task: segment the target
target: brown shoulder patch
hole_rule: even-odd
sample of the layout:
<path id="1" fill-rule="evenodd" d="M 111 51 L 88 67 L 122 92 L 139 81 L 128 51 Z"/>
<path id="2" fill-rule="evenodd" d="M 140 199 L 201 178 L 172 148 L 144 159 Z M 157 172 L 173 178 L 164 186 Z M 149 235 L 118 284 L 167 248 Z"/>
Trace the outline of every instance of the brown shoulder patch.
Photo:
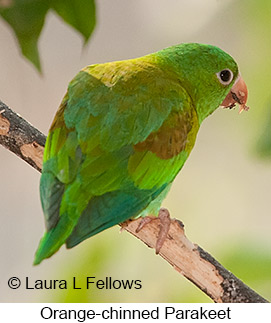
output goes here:
<path id="1" fill-rule="evenodd" d="M 193 123 L 193 112 L 173 112 L 169 117 L 163 124 L 159 130 L 150 134 L 144 141 L 139 143 L 134 146 L 134 149 L 138 151 L 143 151 L 148 150 L 156 154 L 159 158 L 164 159 L 169 159 L 177 155 L 182 151 L 185 150 L 188 134 L 191 131 Z"/>

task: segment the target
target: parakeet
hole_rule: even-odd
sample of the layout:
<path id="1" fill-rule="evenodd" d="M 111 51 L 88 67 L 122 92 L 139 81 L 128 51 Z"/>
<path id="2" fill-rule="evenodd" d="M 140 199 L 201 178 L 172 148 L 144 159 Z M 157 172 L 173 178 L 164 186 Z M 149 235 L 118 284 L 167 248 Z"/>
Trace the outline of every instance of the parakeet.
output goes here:
<path id="1" fill-rule="evenodd" d="M 112 226 L 134 218 L 150 215 L 157 216 L 162 202 L 169 190 L 174 179 L 183 166 L 193 147 L 202 121 L 220 106 L 232 108 L 237 102 L 240 106 L 240 111 L 247 110 L 247 88 L 239 73 L 237 64 L 232 57 L 217 47 L 198 43 L 183 43 L 139 58 L 87 66 L 80 71 L 71 82 L 50 128 L 45 147 L 42 174 L 40 182 L 40 196 L 46 224 L 46 231 L 36 252 L 34 264 L 39 264 L 42 260 L 51 256 L 65 243 L 68 248 L 72 248 L 84 240 Z"/>

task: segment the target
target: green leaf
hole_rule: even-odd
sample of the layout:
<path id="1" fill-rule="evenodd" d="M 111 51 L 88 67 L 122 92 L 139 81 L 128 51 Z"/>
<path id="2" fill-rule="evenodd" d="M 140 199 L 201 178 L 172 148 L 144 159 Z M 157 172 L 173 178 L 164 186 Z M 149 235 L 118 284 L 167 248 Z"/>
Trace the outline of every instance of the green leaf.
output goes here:
<path id="1" fill-rule="evenodd" d="M 41 72 L 41 67 L 38 48 L 38 40 L 43 27 L 46 15 L 49 9 L 53 9 L 62 19 L 82 34 L 86 43 L 94 29 L 96 20 L 95 19 L 95 4 L 94 0 L 0 0 L 0 14 L 5 21 L 11 26 L 17 38 L 21 48 L 22 54 L 35 65 L 35 67 Z"/>
<path id="2" fill-rule="evenodd" d="M 51 0 L 51 6 L 64 21 L 69 24 L 82 34 L 86 43 L 88 40 L 94 29 L 96 21 L 95 16 L 95 4 L 94 0 Z"/>
<path id="3" fill-rule="evenodd" d="M 23 55 L 32 62 L 39 71 L 41 70 L 39 55 L 37 45 L 38 39 L 42 29 L 47 11 L 48 11 L 49 7 L 48 1 L 40 0 L 13 0 L 8 2 L 5 6 L 0 5 L 0 13 L 3 18 L 9 23 L 15 33 L 20 45 Z"/>

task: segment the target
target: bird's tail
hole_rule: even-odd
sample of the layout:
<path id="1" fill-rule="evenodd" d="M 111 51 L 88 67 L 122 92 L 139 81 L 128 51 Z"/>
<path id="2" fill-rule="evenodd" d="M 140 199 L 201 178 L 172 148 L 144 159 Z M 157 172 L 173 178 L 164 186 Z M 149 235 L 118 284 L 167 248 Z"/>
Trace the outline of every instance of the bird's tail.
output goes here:
<path id="1" fill-rule="evenodd" d="M 61 216 L 57 226 L 52 229 L 44 234 L 39 244 L 39 246 L 36 252 L 34 261 L 33 265 L 38 265 L 43 260 L 52 256 L 65 242 L 67 238 L 71 233 L 73 229 L 74 225 L 70 220 L 69 222 L 69 218 L 65 216 Z"/>

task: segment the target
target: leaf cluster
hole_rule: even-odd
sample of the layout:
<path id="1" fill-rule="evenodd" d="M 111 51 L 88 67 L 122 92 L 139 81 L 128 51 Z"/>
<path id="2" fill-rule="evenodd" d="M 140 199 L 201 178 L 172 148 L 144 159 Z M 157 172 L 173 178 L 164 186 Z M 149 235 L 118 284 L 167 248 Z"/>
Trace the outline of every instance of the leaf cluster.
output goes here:
<path id="1" fill-rule="evenodd" d="M 38 70 L 41 71 L 41 66 L 38 48 L 38 42 L 45 20 L 47 14 L 51 9 L 57 14 L 68 24 L 80 33 L 83 36 L 85 44 L 88 41 L 94 29 L 96 21 L 95 16 L 95 4 L 94 0 L 12 0 L 0 0 L 0 16 L 10 25 L 14 32 L 19 43 L 22 53 L 27 59 L 31 61 Z"/>

